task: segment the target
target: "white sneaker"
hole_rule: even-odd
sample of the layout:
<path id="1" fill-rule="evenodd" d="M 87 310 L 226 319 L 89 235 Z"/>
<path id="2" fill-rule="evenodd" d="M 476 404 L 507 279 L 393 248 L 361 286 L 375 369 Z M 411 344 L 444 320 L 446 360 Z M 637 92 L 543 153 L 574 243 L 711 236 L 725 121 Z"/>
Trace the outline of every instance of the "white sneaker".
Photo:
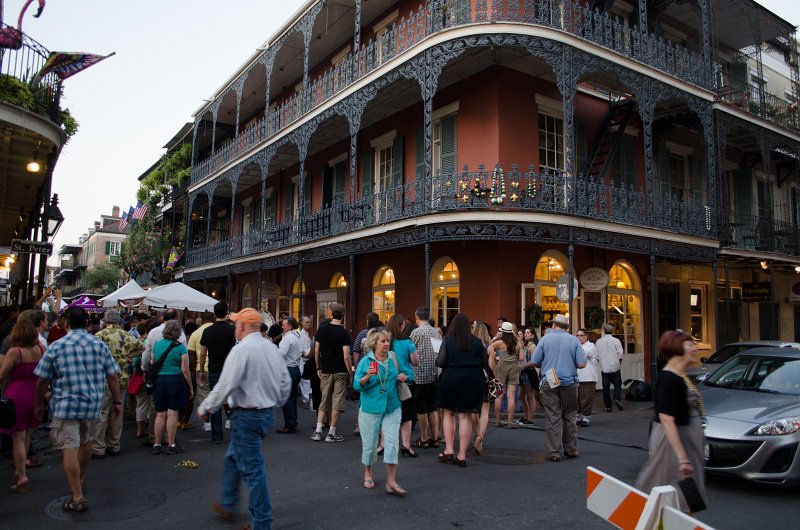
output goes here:
<path id="1" fill-rule="evenodd" d="M 317 431 L 315 431 L 311 436 L 311 440 L 316 441 L 321 441 L 323 440 L 322 433 Z"/>
<path id="2" fill-rule="evenodd" d="M 344 440 L 343 436 L 339 435 L 338 433 L 336 434 L 331 434 L 329 433 L 324 440 L 326 443 L 341 442 Z"/>
<path id="3" fill-rule="evenodd" d="M 210 422 L 204 422 L 203 425 L 203 431 L 206 432 L 210 432 L 211 430 L 211 426 Z"/>
<path id="4" fill-rule="evenodd" d="M 226 420 L 225 425 L 225 429 L 226 429 L 230 430 L 231 426 L 230 425 L 230 420 Z"/>

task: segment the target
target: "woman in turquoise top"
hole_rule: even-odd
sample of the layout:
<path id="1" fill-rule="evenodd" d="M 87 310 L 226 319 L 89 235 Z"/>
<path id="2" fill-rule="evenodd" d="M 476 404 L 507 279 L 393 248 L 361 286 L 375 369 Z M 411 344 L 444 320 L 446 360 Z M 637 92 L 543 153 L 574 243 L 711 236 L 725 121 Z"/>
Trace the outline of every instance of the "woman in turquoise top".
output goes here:
<path id="1" fill-rule="evenodd" d="M 399 431 L 401 416 L 401 404 L 397 392 L 397 381 L 407 381 L 409 370 L 399 363 L 395 355 L 389 351 L 391 336 L 385 329 L 376 328 L 367 333 L 367 354 L 360 360 L 355 373 L 353 384 L 355 390 L 361 392 L 359 416 L 359 422 L 362 445 L 362 462 L 365 466 L 363 486 L 368 489 L 375 489 L 372 468 L 377 458 L 378 439 L 382 429 L 384 436 L 384 462 L 387 468 L 387 478 L 385 489 L 387 493 L 403 496 L 407 492 L 396 483 L 396 470 L 398 461 Z"/>
<path id="2" fill-rule="evenodd" d="M 165 325 L 163 332 L 163 339 L 156 342 L 153 348 L 152 371 L 161 362 L 154 385 L 153 395 L 155 408 L 157 414 L 154 427 L 155 433 L 155 441 L 152 454 L 157 455 L 162 453 L 161 443 L 163 434 L 166 426 L 168 445 L 166 454 L 176 454 L 184 451 L 175 441 L 178 419 L 178 413 L 186 407 L 188 400 L 194 396 L 189 368 L 188 353 L 185 345 L 178 343 L 182 330 L 178 320 L 170 320 Z M 161 363 L 163 356 L 168 356 Z"/>
<path id="3" fill-rule="evenodd" d="M 400 451 L 404 456 L 417 457 L 417 453 L 411 448 L 411 440 L 412 422 L 416 415 L 414 400 L 415 391 L 413 366 L 418 366 L 419 358 L 415 345 L 409 338 L 411 329 L 406 323 L 405 318 L 400 314 L 395 314 L 388 321 L 387 328 L 392 337 L 390 350 L 395 354 L 401 367 L 405 367 L 405 372 L 409 375 L 407 383 L 413 396 L 401 404 L 401 425 L 400 429 L 401 443 Z"/>

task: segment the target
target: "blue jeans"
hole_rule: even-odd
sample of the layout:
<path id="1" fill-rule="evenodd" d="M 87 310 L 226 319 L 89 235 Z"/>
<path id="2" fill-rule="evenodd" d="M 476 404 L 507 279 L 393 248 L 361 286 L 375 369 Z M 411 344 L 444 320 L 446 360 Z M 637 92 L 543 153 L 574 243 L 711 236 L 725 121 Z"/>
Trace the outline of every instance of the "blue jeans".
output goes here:
<path id="1" fill-rule="evenodd" d="M 286 402 L 282 407 L 284 422 L 284 427 L 290 429 L 297 429 L 298 424 L 297 415 L 297 400 L 298 388 L 301 378 L 301 372 L 299 367 L 287 367 L 291 378 L 291 385 L 289 397 Z"/>
<path id="2" fill-rule="evenodd" d="M 222 420 L 223 416 L 223 407 L 220 407 L 217 411 L 210 414 L 210 420 L 212 431 L 211 437 L 212 441 L 220 442 L 223 441 L 223 424 Z M 213 373 L 209 372 L 208 375 L 209 390 L 213 390 L 219 380 L 221 373 Z"/>
<path id="3" fill-rule="evenodd" d="M 262 440 L 273 425 L 274 421 L 273 408 L 256 410 L 236 410 L 231 413 L 231 440 L 223 461 L 221 498 L 222 504 L 227 511 L 236 513 L 239 499 L 239 487 L 240 479 L 245 479 L 249 492 L 249 507 L 251 515 L 251 526 L 253 530 L 271 530 L 273 520 L 266 473 L 262 449 Z"/>

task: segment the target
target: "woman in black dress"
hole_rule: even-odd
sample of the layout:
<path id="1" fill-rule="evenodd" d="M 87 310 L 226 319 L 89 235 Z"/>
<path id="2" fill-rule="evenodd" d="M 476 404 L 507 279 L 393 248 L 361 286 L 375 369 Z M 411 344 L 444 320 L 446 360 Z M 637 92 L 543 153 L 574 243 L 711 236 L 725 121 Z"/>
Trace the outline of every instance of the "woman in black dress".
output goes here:
<path id="1" fill-rule="evenodd" d="M 442 369 L 438 392 L 438 406 L 443 409 L 443 429 L 445 440 L 445 451 L 439 454 L 439 461 L 444 462 L 454 461 L 459 467 L 466 467 L 466 454 L 472 434 L 471 414 L 479 412 L 482 404 L 485 379 L 483 368 L 486 358 L 486 350 L 480 340 L 471 333 L 470 321 L 466 315 L 459 313 L 450 323 L 447 334 L 440 350 L 436 365 Z M 455 414 L 458 414 L 459 428 L 459 446 L 458 457 L 454 455 Z"/>

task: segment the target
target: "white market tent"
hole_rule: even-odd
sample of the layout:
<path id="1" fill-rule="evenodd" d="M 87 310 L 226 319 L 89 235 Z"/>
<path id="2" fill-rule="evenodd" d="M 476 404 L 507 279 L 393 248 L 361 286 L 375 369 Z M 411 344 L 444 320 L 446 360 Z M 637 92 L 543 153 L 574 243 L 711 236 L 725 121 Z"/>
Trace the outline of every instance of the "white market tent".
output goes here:
<path id="1" fill-rule="evenodd" d="M 213 307 L 218 301 L 194 289 L 183 283 L 177 282 L 157 287 L 121 301 L 126 305 L 134 305 L 141 303 L 153 307 L 159 307 L 172 308 L 180 310 L 185 308 L 191 311 L 213 311 Z"/>
<path id="2" fill-rule="evenodd" d="M 132 279 L 123 286 L 112 293 L 100 299 L 98 304 L 104 307 L 111 307 L 120 305 L 120 300 L 142 297 L 146 291 L 134 280 Z"/>

